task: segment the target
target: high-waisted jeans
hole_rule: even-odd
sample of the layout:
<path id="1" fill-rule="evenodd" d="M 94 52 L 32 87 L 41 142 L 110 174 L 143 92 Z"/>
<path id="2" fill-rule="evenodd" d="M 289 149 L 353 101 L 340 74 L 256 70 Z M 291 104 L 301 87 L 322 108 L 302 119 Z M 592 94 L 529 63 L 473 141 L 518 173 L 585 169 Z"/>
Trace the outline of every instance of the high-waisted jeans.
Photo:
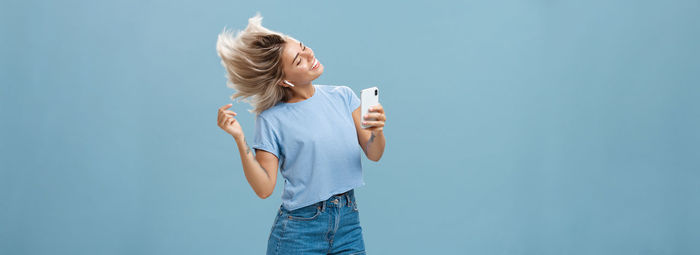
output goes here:
<path id="1" fill-rule="evenodd" d="M 267 254 L 366 254 L 359 219 L 359 213 L 353 189 L 345 193 L 332 196 L 328 200 L 290 211 L 280 207 L 271 230 L 268 242 Z"/>

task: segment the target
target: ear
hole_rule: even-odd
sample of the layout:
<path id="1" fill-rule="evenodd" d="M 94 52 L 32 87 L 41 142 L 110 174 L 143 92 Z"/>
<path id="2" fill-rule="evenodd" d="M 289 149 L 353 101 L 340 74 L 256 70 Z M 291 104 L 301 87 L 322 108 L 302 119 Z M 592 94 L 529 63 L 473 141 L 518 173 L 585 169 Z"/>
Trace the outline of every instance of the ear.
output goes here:
<path id="1" fill-rule="evenodd" d="M 290 82 L 286 80 L 282 80 L 284 81 L 282 82 L 290 87 L 295 87 L 293 86 L 295 85 Z"/>

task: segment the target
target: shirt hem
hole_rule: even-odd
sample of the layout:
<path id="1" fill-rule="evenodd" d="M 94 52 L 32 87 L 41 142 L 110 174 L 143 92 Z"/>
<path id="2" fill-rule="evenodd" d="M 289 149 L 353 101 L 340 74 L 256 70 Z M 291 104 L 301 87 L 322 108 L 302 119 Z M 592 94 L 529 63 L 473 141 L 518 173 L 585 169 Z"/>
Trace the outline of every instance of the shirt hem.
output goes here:
<path id="1" fill-rule="evenodd" d="M 310 201 L 311 202 L 302 203 L 296 206 L 288 208 L 284 205 L 284 202 L 282 205 L 286 210 L 291 211 L 297 209 L 314 204 L 319 202 L 324 201 L 336 194 L 343 193 L 349 191 L 349 190 L 361 187 L 365 185 L 364 181 L 361 182 L 354 185 L 352 185 L 341 188 L 322 196 L 320 196 L 318 200 Z"/>

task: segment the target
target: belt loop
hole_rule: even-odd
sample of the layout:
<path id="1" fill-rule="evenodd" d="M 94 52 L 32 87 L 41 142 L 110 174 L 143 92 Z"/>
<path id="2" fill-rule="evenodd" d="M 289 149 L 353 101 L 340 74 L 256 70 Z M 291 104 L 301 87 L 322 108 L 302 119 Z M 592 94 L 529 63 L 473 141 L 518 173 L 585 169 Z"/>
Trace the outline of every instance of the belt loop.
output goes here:
<path id="1" fill-rule="evenodd" d="M 345 193 L 346 203 L 346 204 L 348 207 L 352 207 L 352 203 L 350 197 L 350 191 L 349 191 Z"/>
<path id="2" fill-rule="evenodd" d="M 322 201 L 321 204 L 321 212 L 325 212 L 326 205 L 326 201 Z"/>

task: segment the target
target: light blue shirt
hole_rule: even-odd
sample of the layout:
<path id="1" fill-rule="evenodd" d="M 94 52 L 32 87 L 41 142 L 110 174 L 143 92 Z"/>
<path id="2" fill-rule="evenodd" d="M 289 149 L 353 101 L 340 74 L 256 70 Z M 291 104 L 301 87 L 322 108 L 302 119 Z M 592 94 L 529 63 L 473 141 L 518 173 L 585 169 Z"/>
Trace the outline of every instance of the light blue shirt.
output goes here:
<path id="1" fill-rule="evenodd" d="M 313 85 L 315 89 L 314 95 L 306 100 L 294 103 L 280 102 L 259 114 L 256 118 L 254 142 L 252 148 L 268 151 L 278 157 L 280 164 L 279 168 L 285 182 L 282 197 L 282 204 L 285 209 L 292 210 L 326 200 L 335 194 L 344 192 L 364 185 L 361 161 L 362 150 L 359 144 L 352 113 L 360 104 L 360 99 L 348 86 Z"/>

